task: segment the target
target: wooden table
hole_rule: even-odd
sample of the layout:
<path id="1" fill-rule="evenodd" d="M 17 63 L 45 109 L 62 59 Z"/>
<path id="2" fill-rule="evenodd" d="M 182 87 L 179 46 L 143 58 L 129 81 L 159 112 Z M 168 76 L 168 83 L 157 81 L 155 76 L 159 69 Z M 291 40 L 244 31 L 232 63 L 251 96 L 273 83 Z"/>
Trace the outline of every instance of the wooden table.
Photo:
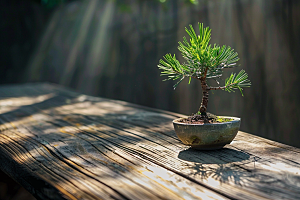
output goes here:
<path id="1" fill-rule="evenodd" d="M 275 142 L 240 131 L 234 141 L 221 150 L 211 151 L 198 151 L 190 149 L 179 141 L 173 129 L 172 120 L 183 115 L 164 111 L 147 108 L 125 102 L 88 96 L 73 92 L 51 84 L 25 84 L 27 85 L 4 86 L 0 87 L 0 168 L 23 186 L 39 199 L 163 199 L 300 199 L 300 149 Z"/>

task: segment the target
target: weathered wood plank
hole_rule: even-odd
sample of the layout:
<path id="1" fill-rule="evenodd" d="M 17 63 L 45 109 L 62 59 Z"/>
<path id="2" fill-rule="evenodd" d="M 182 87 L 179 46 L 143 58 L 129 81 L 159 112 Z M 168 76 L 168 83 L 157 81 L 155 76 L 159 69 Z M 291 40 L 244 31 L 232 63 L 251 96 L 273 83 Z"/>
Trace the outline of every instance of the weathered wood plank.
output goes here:
<path id="1" fill-rule="evenodd" d="M 29 174 L 44 184 L 48 185 L 54 195 L 60 195 L 65 199 L 139 199 L 143 197 L 149 199 L 264 199 L 300 199 L 300 150 L 295 148 L 239 131 L 234 141 L 221 150 L 215 151 L 198 151 L 190 149 L 182 144 L 177 138 L 172 127 L 172 120 L 182 115 L 148 108 L 124 102 L 82 95 L 59 87 L 47 84 L 31 85 L 0 87 L 0 123 L 0 151 L 4 155 L 1 159 L 12 159 L 7 166 L 16 166 L 24 169 L 22 175 Z M 13 177 L 39 198 L 43 198 L 44 191 L 43 187 L 39 189 L 33 182 L 24 180 L 14 171 L 8 169 L 5 171 Z M 1 164 L 0 168 L 7 168 Z"/>
<path id="2" fill-rule="evenodd" d="M 33 94 L 35 101 L 32 106 L 28 104 L 29 96 L 17 105 L 6 106 L 5 112 L 1 114 L 1 146 L 0 148 L 6 156 L 6 158 L 10 157 L 17 163 L 38 177 L 40 181 L 49 184 L 61 194 L 64 198 L 71 199 L 139 199 L 143 198 L 150 199 L 199 199 L 205 197 L 211 199 L 225 199 L 225 197 L 211 191 L 172 172 L 158 166 L 146 160 L 133 156 L 128 152 L 122 148 L 117 149 L 111 144 L 106 144 L 104 139 L 99 139 L 97 135 L 93 135 L 93 130 L 82 132 L 74 130 L 68 119 L 63 115 L 58 115 L 61 109 L 56 107 L 65 104 L 67 97 L 60 94 L 59 96 L 51 99 L 51 101 L 44 100 L 45 104 L 36 101 L 37 98 Z M 36 191 L 37 186 L 30 182 L 28 189 L 40 198 L 45 198 L 38 193 L 43 193 L 43 189 Z M 19 101 L 15 98 L 8 101 Z M 7 102 L 7 98 L 0 103 Z M 179 181 L 182 186 L 177 186 Z M 37 93 L 39 95 L 46 95 L 42 93 Z M 50 108 L 50 114 L 46 114 L 49 110 Z"/>

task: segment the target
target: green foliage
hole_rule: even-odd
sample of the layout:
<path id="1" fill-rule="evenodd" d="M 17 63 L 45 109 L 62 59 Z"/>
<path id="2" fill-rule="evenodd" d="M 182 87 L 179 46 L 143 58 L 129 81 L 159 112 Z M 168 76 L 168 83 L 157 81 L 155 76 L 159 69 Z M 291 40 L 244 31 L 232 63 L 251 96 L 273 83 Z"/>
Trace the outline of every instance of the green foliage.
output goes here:
<path id="1" fill-rule="evenodd" d="M 54 7 L 66 2 L 68 0 L 41 0 L 41 4 L 47 8 L 49 9 L 54 8 Z"/>
<path id="2" fill-rule="evenodd" d="M 161 75 L 165 75 L 169 77 L 164 80 L 179 80 L 174 86 L 174 90 L 178 84 L 187 76 L 190 84 L 191 78 L 201 79 L 212 78 L 217 78 L 222 77 L 223 69 L 237 66 L 236 62 L 239 60 L 238 53 L 234 51 L 231 47 L 225 45 L 221 46 L 214 44 L 212 47 L 209 43 L 211 38 L 211 29 L 208 27 L 204 28 L 202 23 L 199 23 L 199 35 L 197 35 L 191 24 L 189 27 L 191 29 L 185 28 L 185 29 L 190 38 L 189 42 L 186 37 L 183 37 L 183 42 L 179 42 L 178 50 L 180 51 L 182 55 L 186 62 L 181 64 L 177 59 L 175 55 L 167 54 L 164 56 L 164 60 L 160 59 L 158 67 L 161 71 L 162 69 Z M 250 85 L 250 81 L 244 78 L 249 76 L 243 71 L 242 73 L 230 78 L 227 81 L 224 89 L 229 92 L 238 88 L 241 92 L 241 87 L 247 87 Z"/>
<path id="3" fill-rule="evenodd" d="M 231 74 L 225 81 L 225 90 L 229 92 L 233 91 L 233 89 L 239 89 L 243 97 L 242 88 L 243 87 L 250 87 L 251 85 L 250 81 L 246 78 L 248 78 L 248 74 L 243 70 L 241 70 L 237 75 L 234 73 Z"/>

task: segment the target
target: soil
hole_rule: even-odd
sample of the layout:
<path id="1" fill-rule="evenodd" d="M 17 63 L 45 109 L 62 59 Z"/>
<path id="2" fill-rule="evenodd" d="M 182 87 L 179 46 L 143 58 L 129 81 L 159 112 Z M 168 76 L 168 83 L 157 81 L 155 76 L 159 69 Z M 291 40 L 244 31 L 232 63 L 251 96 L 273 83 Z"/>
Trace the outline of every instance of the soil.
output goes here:
<path id="1" fill-rule="evenodd" d="M 226 119 L 217 117 L 217 116 L 210 113 L 207 113 L 207 116 L 203 115 L 195 114 L 191 116 L 187 117 L 189 118 L 185 118 L 181 120 L 180 121 L 180 122 L 188 124 L 215 124 L 230 121 L 233 119 Z"/>

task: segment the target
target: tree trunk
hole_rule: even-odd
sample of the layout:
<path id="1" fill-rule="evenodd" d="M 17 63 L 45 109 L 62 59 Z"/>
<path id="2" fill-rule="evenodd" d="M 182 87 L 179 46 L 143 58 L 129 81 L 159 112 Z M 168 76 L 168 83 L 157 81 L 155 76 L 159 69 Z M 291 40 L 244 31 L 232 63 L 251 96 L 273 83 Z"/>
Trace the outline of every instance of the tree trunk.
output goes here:
<path id="1" fill-rule="evenodd" d="M 200 81 L 201 81 L 202 93 L 203 93 L 202 102 L 200 107 L 199 110 L 201 114 L 202 115 L 207 116 L 206 111 L 207 113 L 208 98 L 208 94 L 209 96 L 207 88 L 209 86 L 206 83 L 205 78 L 201 78 Z"/>

